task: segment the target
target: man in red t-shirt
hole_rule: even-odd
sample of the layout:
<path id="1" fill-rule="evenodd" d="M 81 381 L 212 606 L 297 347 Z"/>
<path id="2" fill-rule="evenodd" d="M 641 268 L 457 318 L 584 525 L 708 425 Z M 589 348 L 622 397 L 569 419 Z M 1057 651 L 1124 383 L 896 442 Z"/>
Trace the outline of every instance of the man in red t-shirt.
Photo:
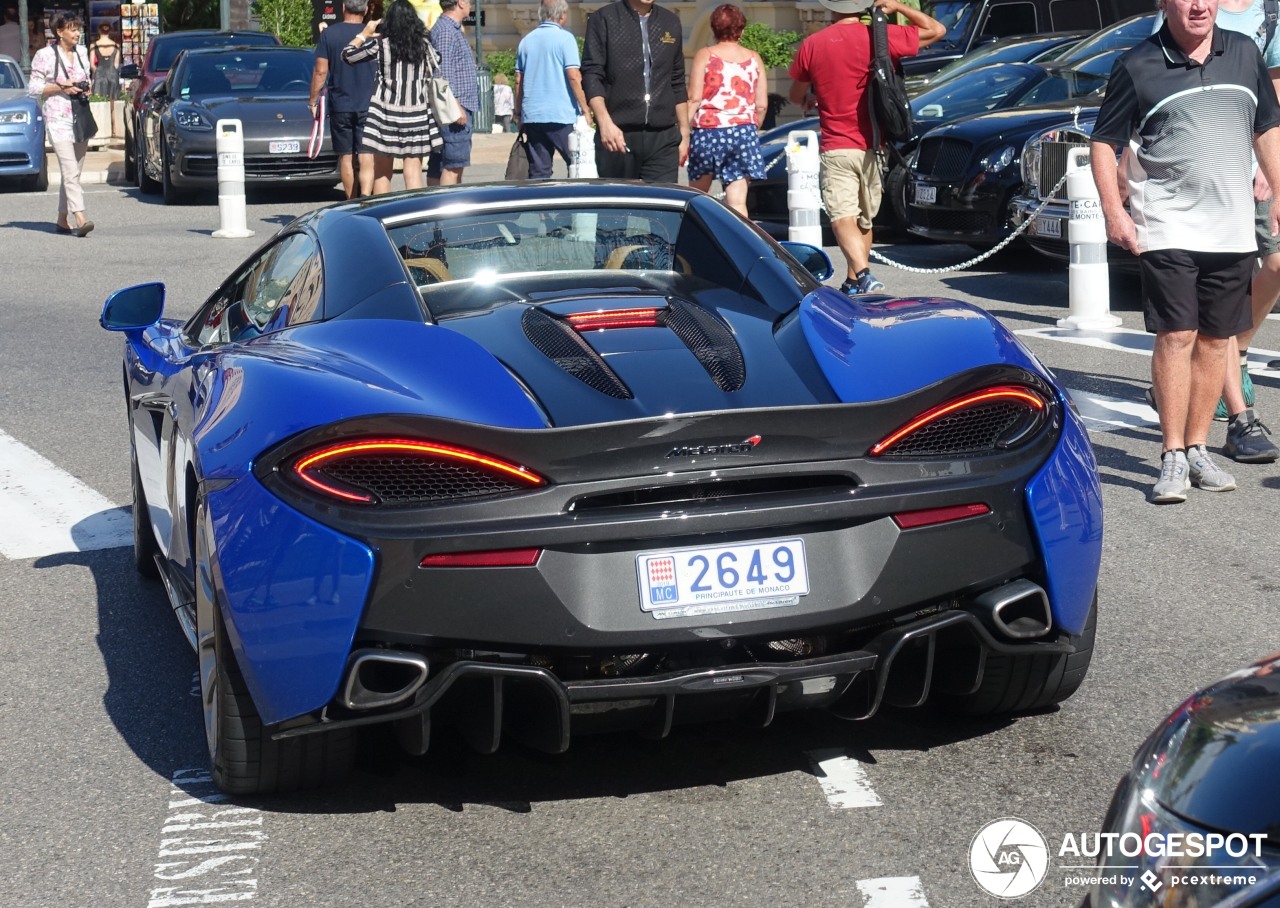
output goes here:
<path id="1" fill-rule="evenodd" d="M 819 0 L 836 15 L 833 24 L 804 39 L 790 67 L 790 100 L 809 110 L 816 101 L 821 125 L 821 193 L 838 243 L 847 261 L 847 277 L 840 289 L 852 296 L 881 291 L 885 288 L 869 271 L 869 254 L 872 243 L 872 220 L 879 209 L 881 194 L 880 168 L 871 139 L 871 119 L 865 96 L 873 58 L 870 28 L 857 17 L 872 5 L 871 0 Z M 895 0 L 873 0 L 890 17 L 900 12 L 910 23 L 906 26 L 888 25 L 889 53 L 894 63 L 943 38 L 946 28 L 932 17 Z"/>

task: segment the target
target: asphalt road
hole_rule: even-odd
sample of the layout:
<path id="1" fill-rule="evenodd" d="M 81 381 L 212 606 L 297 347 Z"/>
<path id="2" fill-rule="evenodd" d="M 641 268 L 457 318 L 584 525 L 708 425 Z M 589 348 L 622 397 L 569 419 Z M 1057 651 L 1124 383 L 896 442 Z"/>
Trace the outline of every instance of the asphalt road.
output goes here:
<path id="1" fill-rule="evenodd" d="M 157 585 L 136 577 L 128 548 L 69 550 L 0 561 L 0 906 L 161 906 L 241 900 L 272 906 L 907 906 L 996 905 L 970 878 L 969 844 L 984 823 L 1011 815 L 1036 825 L 1048 841 L 1051 865 L 1042 886 L 1019 903 L 1030 906 L 1073 906 L 1086 894 L 1057 852 L 1064 835 L 1097 831 L 1113 786 L 1146 732 L 1196 687 L 1280 647 L 1276 537 L 1280 466 L 1238 466 L 1239 491 L 1216 495 L 1193 490 L 1185 505 L 1157 508 L 1144 500 L 1157 468 L 1158 436 L 1140 404 L 1150 364 L 1133 282 L 1113 279 L 1113 307 L 1129 332 L 1051 337 L 1067 300 L 1067 274 L 1018 247 L 975 269 L 932 276 L 875 269 L 895 293 L 953 296 L 979 303 L 1022 332 L 1029 347 L 1074 390 L 1117 418 L 1090 432 L 1100 460 L 1107 517 L 1097 652 L 1083 689 L 1059 710 L 1008 721 L 958 722 L 929 711 L 889 712 L 857 725 L 819 714 L 792 714 L 765 731 L 722 726 L 682 730 L 661 744 L 626 736 L 579 739 L 565 756 L 551 758 L 516 749 L 481 758 L 445 741 L 423 758 L 404 757 L 377 737 L 365 742 L 358 771 L 343 788 L 291 797 L 226 800 L 212 795 L 193 680 L 196 665 Z M 0 438 L 37 454 L 116 508 L 129 504 L 128 449 L 121 393 L 120 340 L 96 325 L 102 301 L 115 288 L 152 279 L 167 283 L 169 315 L 189 314 L 231 269 L 282 224 L 333 195 L 250 197 L 250 240 L 213 240 L 218 209 L 206 203 L 168 207 L 118 186 L 89 186 L 89 212 L 99 228 L 84 240 L 54 234 L 55 194 L 0 194 Z M 967 247 L 902 244 L 880 248 L 918 266 L 943 266 L 971 256 Z M 1255 374 L 1262 408 L 1280 414 L 1280 371 Z M 1280 320 L 1261 331 L 1256 347 L 1280 351 Z"/>

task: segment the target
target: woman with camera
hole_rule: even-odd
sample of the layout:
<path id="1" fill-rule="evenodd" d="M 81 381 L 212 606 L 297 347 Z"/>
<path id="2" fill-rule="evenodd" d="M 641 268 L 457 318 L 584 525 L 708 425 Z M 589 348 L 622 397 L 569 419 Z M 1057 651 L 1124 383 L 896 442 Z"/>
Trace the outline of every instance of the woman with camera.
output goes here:
<path id="1" fill-rule="evenodd" d="M 93 230 L 94 224 L 85 217 L 84 195 L 79 181 L 88 145 L 87 137 L 77 141 L 76 120 L 73 104 L 84 104 L 83 116 L 91 116 L 87 103 L 91 89 L 89 61 L 79 44 L 82 28 L 82 21 L 74 15 L 64 14 L 54 17 L 52 24 L 57 40 L 51 45 L 37 51 L 32 59 L 29 95 L 41 100 L 48 138 L 58 160 L 61 176 L 56 232 L 83 237 Z"/>

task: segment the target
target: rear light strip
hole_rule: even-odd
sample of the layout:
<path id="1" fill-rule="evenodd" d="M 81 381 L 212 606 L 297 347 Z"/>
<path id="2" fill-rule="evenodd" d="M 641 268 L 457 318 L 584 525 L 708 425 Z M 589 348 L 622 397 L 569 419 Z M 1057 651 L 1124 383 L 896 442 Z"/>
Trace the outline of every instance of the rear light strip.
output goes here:
<path id="1" fill-rule="evenodd" d="M 419 565 L 423 568 L 444 567 L 502 567 L 533 566 L 538 560 L 542 551 L 539 547 L 518 549 L 483 551 L 456 553 L 432 554 L 423 557 Z"/>
<path id="2" fill-rule="evenodd" d="M 961 505 L 904 512 L 894 515 L 893 519 L 900 529 L 908 529 L 945 523 L 991 513 L 990 508 L 984 503 L 972 503 Z"/>
<path id="3" fill-rule="evenodd" d="M 1037 411 L 1044 410 L 1047 405 L 1041 396 L 1028 388 L 1017 386 L 999 386 L 981 390 L 947 402 L 926 411 L 873 446 L 869 452 L 871 456 L 877 456 L 884 453 L 904 438 L 932 423 L 956 411 L 982 404 L 998 401 L 1018 401 Z"/>
<path id="4" fill-rule="evenodd" d="M 642 327 L 659 327 L 661 309 L 650 307 L 579 313 L 570 315 L 566 319 L 573 328 L 580 332 L 599 329 Z"/>

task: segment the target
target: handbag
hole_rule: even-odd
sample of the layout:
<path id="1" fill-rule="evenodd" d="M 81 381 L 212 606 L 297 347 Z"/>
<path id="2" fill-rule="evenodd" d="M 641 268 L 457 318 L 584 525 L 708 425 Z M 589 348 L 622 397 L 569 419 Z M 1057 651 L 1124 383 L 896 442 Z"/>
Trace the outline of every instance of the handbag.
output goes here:
<path id="1" fill-rule="evenodd" d="M 86 143 L 90 139 L 96 136 L 98 129 L 87 95 L 82 93 L 68 98 L 71 104 L 73 119 L 73 137 L 75 144 Z M 70 76 L 62 61 L 61 55 L 55 46 L 54 51 L 56 64 L 55 69 L 55 80 L 59 69 L 69 81 Z M 88 65 L 83 63 L 83 70 L 88 71 Z M 79 61 L 79 51 L 77 50 L 77 58 Z"/>
<path id="2" fill-rule="evenodd" d="M 513 181 L 527 180 L 529 176 L 529 163 L 527 153 L 527 141 L 524 134 L 520 133 L 513 144 L 508 157 L 504 180 Z"/>
<path id="3" fill-rule="evenodd" d="M 457 100 L 447 79 L 439 70 L 439 58 L 434 48 L 428 43 L 426 59 L 429 71 L 427 82 L 428 103 L 439 127 L 443 130 L 447 125 L 457 123 L 463 116 L 463 107 Z"/>

